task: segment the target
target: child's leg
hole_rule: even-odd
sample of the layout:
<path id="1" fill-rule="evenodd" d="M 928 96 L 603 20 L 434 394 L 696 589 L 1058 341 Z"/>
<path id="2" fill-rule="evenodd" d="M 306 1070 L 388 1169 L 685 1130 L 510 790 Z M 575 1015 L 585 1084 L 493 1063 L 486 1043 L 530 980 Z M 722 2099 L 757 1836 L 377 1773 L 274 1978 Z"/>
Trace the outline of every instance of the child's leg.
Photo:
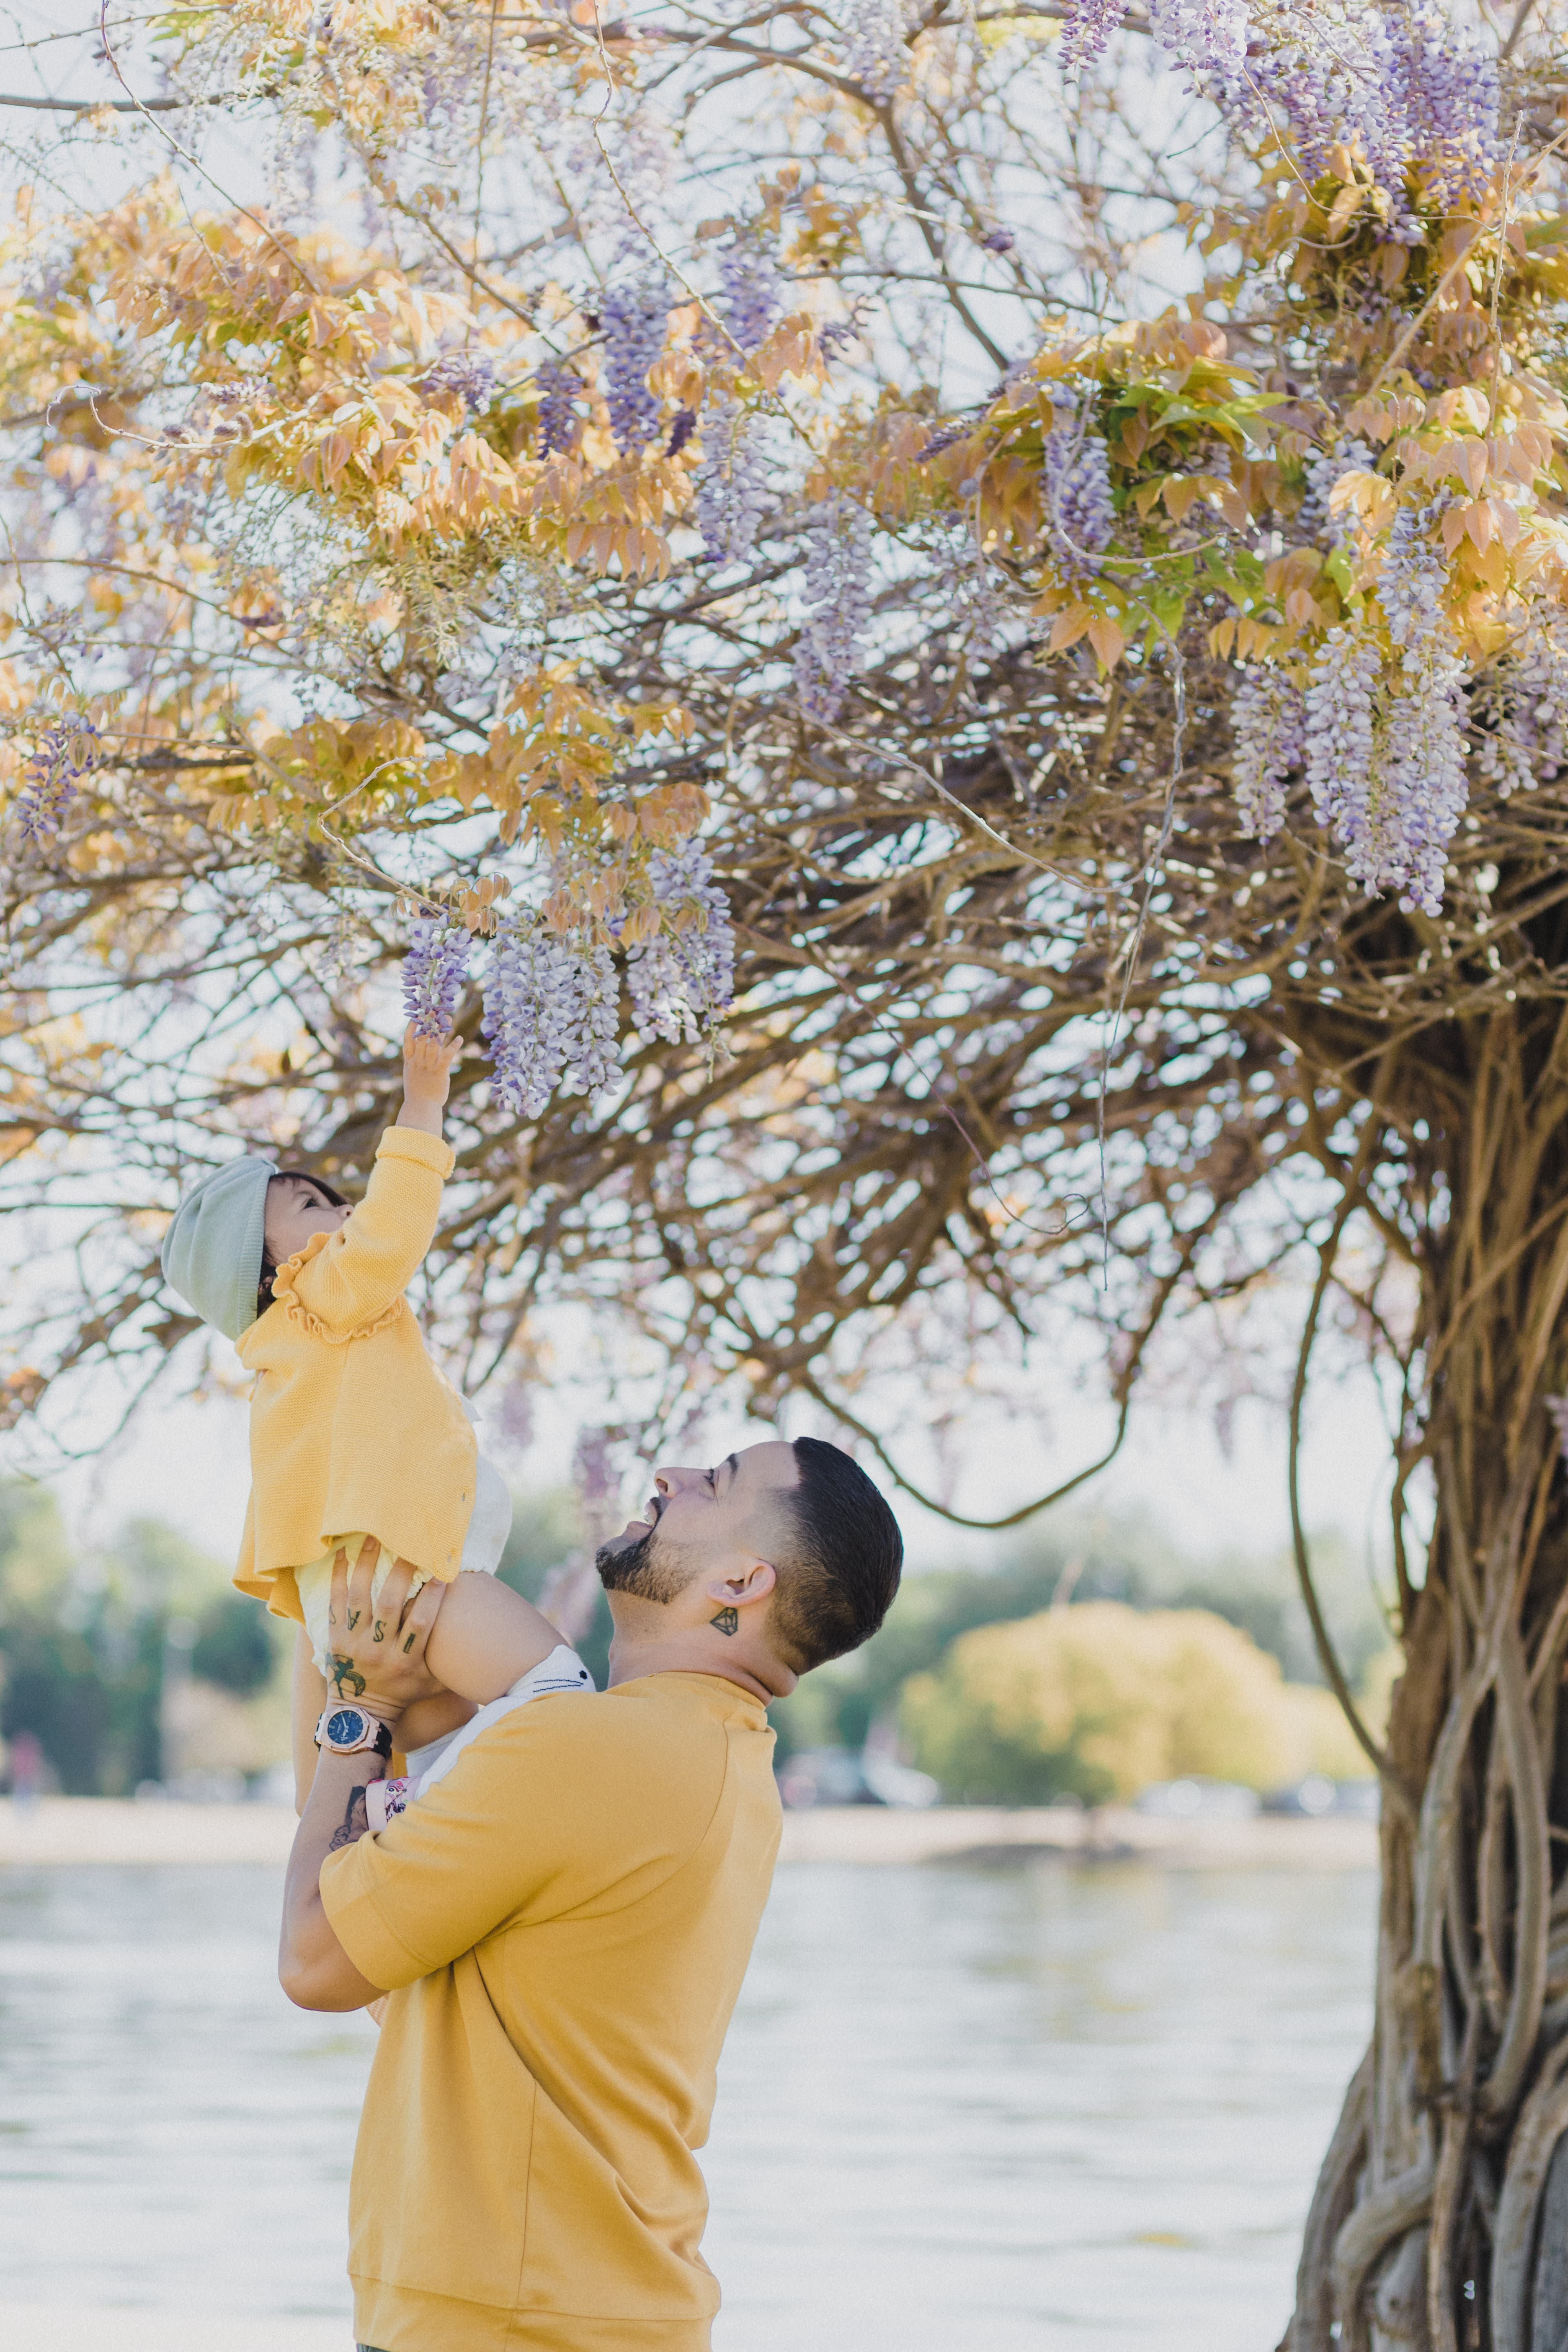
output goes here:
<path id="1" fill-rule="evenodd" d="M 446 1691 L 412 1704 L 405 1711 L 398 1729 L 399 1747 L 405 1754 L 426 1747 L 460 1728 L 471 1719 L 476 1712 L 475 1702 Z"/>
<path id="2" fill-rule="evenodd" d="M 448 1588 L 426 1646 L 426 1664 L 452 1693 L 482 1705 L 497 1698 L 562 1643 L 561 1633 L 532 1605 L 490 1573 L 461 1571 Z M 399 1734 L 405 1746 L 415 1745 L 406 1717 Z"/>

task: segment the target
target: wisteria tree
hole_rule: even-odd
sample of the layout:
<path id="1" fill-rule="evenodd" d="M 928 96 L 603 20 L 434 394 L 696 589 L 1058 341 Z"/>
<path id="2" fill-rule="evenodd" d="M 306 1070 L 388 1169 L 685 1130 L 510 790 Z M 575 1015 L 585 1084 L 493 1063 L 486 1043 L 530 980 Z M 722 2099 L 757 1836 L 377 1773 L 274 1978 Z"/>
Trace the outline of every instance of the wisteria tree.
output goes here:
<path id="1" fill-rule="evenodd" d="M 1174 1327 L 1245 1345 L 1250 1319 L 1300 1295 L 1291 1460 L 1321 1347 L 1361 1348 L 1392 1396 L 1393 1618 L 1406 1660 L 1384 1741 L 1361 1720 L 1318 1615 L 1292 1471 L 1300 1566 L 1324 1661 L 1384 1789 L 1376 2021 L 1312 2203 L 1289 2343 L 1560 2352 L 1568 2307 L 1568 1759 L 1557 1704 L 1568 1652 L 1568 346 L 1559 20 L 1529 0 L 1500 25 L 1395 1 L 1153 0 L 1146 21 L 1098 0 L 664 1 L 614 16 L 589 0 L 238 0 L 14 45 L 0 379 L 5 406 L 5 1181 L 16 1250 L 12 1418 L 69 1444 L 75 1416 L 205 1360 L 156 1282 L 156 1235 L 190 1168 L 248 1138 L 328 1173 L 362 1171 L 392 1098 L 402 1017 L 465 1029 L 459 1170 L 429 1311 L 470 1385 L 524 1378 L 542 1307 L 585 1300 L 658 1347 L 672 1414 L 712 1382 L 811 1398 L 920 1492 L 922 1446 L 884 1447 L 873 1384 L 915 1379 L 934 1428 L 958 1385 L 993 1378 L 1027 1402 L 1034 1348 L 1068 1315 L 1093 1335 L 1120 1428 Z"/>

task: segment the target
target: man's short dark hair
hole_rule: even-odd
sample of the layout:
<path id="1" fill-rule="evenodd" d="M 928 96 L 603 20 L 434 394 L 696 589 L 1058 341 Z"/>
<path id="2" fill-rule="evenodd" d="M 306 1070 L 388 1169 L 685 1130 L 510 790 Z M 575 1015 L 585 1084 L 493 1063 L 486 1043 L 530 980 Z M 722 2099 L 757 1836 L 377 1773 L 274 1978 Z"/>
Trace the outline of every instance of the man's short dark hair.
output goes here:
<path id="1" fill-rule="evenodd" d="M 903 1553 L 901 1532 L 888 1503 L 865 1472 L 839 1446 L 803 1436 L 793 1443 L 799 1484 L 777 1497 L 787 1511 L 795 1539 L 784 1562 L 771 1622 L 774 1642 L 786 1664 L 801 1674 L 858 1647 L 879 1629 L 900 1587 Z"/>

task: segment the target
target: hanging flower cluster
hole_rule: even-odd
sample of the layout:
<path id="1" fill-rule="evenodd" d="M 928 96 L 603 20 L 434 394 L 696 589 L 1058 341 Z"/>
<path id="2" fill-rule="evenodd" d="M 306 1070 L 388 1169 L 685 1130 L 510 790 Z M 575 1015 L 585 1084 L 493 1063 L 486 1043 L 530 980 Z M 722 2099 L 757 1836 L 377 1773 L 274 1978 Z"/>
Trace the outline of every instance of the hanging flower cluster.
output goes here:
<path id="1" fill-rule="evenodd" d="M 886 104 L 907 81 L 910 67 L 904 0 L 846 0 L 845 12 L 848 28 L 841 43 L 845 71 L 875 104 Z"/>
<path id="2" fill-rule="evenodd" d="M 838 715 L 870 615 L 870 520 L 864 507 L 846 492 L 836 488 L 813 510 L 806 524 L 804 587 L 809 611 L 795 652 L 795 681 L 801 709 L 808 717 L 831 723 Z"/>
<path id="3" fill-rule="evenodd" d="M 1243 73 L 1183 55 L 1195 71 L 1212 73 L 1224 82 L 1223 101 L 1248 130 L 1267 135 L 1282 121 L 1310 180 L 1324 173 L 1335 147 L 1357 149 L 1377 184 L 1392 201 L 1392 234 L 1414 243 L 1421 233 L 1406 200 L 1406 181 L 1414 173 L 1441 206 L 1461 193 L 1477 194 L 1500 160 L 1499 86 L 1495 61 L 1461 36 L 1438 9 L 1413 5 L 1356 9 L 1342 0 L 1310 18 L 1283 0 L 1273 0 L 1254 17 Z"/>
<path id="4" fill-rule="evenodd" d="M 730 333 L 744 352 L 758 351 L 783 318 L 788 306 L 777 262 L 761 229 L 753 228 L 736 232 L 720 252 L 718 264 L 721 293 L 720 310 Z"/>
<path id="5" fill-rule="evenodd" d="M 56 719 L 46 727 L 26 763 L 16 814 L 22 840 L 41 848 L 57 839 L 66 810 L 75 796 L 81 778 L 91 770 L 99 756 L 100 729 L 91 719 L 74 712 Z"/>
<path id="6" fill-rule="evenodd" d="M 649 883 L 665 921 L 656 939 L 632 946 L 628 955 L 628 982 L 635 1025 L 642 1036 L 694 1044 L 721 1020 L 732 1003 L 735 946 L 727 898 L 713 878 L 712 859 L 695 837 L 672 853 L 656 852 L 649 863 Z"/>
<path id="7" fill-rule="evenodd" d="M 1353 516 L 1343 511 L 1336 514 L 1330 504 L 1335 486 L 1352 471 L 1374 473 L 1377 463 L 1376 454 L 1364 440 L 1355 436 L 1341 436 L 1329 450 L 1314 449 L 1309 452 L 1302 466 L 1308 488 L 1294 520 L 1294 534 L 1298 539 L 1332 547 L 1341 543 L 1352 525 Z"/>
<path id="8" fill-rule="evenodd" d="M 1267 667 L 1246 673 L 1235 688 L 1231 708 L 1234 745 L 1234 789 L 1244 834 L 1266 843 L 1278 833 L 1285 818 L 1287 779 L 1304 766 L 1306 713 L 1301 689 L 1280 669 Z"/>
<path id="9" fill-rule="evenodd" d="M 1065 582 L 1079 583 L 1096 573 L 1115 527 L 1108 446 L 1103 436 L 1094 428 L 1091 402 L 1076 398 L 1070 390 L 1052 388 L 1054 423 L 1045 440 L 1041 473 L 1041 493 L 1046 530 L 1053 562 Z"/>
<path id="10" fill-rule="evenodd" d="M 423 915 L 414 922 L 403 967 L 403 992 L 406 1016 L 418 1035 L 439 1038 L 449 1034 L 454 1025 L 458 1004 L 467 977 L 471 941 L 467 929 L 442 918 Z"/>
<path id="11" fill-rule="evenodd" d="M 1441 908 L 1447 850 L 1467 801 L 1461 696 L 1463 673 L 1441 597 L 1443 565 L 1426 535 L 1426 513 L 1406 509 L 1396 520 L 1379 594 L 1396 658 L 1387 667 L 1367 625 L 1330 630 L 1318 652 L 1305 695 L 1305 769 L 1319 820 L 1332 827 L 1345 853 L 1348 872 L 1371 891 L 1398 890 L 1403 906 L 1436 915 Z"/>
<path id="12" fill-rule="evenodd" d="M 1505 798 L 1517 789 L 1530 789 L 1568 767 L 1568 614 L 1562 606 L 1540 598 L 1532 600 L 1526 626 L 1479 676 L 1469 696 L 1468 719 L 1475 745 L 1474 764 L 1478 776 Z"/>
<path id="13" fill-rule="evenodd" d="M 470 414 L 488 404 L 493 395 L 496 379 L 494 362 L 487 354 L 461 348 L 442 354 L 424 371 L 419 380 L 420 388 L 432 394 L 455 394 L 462 402 L 466 412 Z"/>
<path id="14" fill-rule="evenodd" d="M 610 950 L 600 945 L 584 946 L 523 916 L 499 932 L 485 985 L 482 1033 L 492 1061 L 496 1098 L 512 1114 L 537 1118 L 557 1088 L 597 1098 L 614 1086 L 620 1075 L 617 1044 L 617 983 Z"/>
<path id="15" fill-rule="evenodd" d="M 723 563 L 743 562 L 751 554 L 768 508 L 769 470 L 758 420 L 731 394 L 725 394 L 705 412 L 702 429 L 705 464 L 697 487 L 695 514 L 708 556 Z"/>
<path id="16" fill-rule="evenodd" d="M 603 341 L 602 369 L 612 435 L 624 454 L 645 448 L 659 433 L 660 404 L 648 386 L 648 373 L 663 354 L 670 298 L 661 277 L 645 274 L 609 288 L 599 299 L 598 317 Z"/>
<path id="17" fill-rule="evenodd" d="M 538 450 L 542 457 L 570 446 L 574 421 L 574 403 L 583 388 L 574 372 L 552 360 L 540 366 L 535 378 L 540 395 L 537 419 Z"/>

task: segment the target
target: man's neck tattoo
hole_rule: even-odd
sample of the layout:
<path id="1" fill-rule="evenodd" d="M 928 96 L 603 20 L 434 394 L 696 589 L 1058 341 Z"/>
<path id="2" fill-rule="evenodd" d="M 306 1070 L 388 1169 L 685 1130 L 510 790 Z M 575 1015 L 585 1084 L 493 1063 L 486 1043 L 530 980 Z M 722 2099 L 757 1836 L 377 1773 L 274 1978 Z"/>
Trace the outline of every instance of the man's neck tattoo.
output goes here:
<path id="1" fill-rule="evenodd" d="M 710 1620 L 710 1624 L 726 1636 L 732 1636 L 738 1633 L 740 1622 L 737 1609 L 732 1606 L 726 1606 Z"/>
<path id="2" fill-rule="evenodd" d="M 363 1696 L 366 1686 L 365 1679 L 357 1670 L 351 1657 L 334 1654 L 329 1657 L 329 1668 L 331 1681 L 339 1697 Z"/>

